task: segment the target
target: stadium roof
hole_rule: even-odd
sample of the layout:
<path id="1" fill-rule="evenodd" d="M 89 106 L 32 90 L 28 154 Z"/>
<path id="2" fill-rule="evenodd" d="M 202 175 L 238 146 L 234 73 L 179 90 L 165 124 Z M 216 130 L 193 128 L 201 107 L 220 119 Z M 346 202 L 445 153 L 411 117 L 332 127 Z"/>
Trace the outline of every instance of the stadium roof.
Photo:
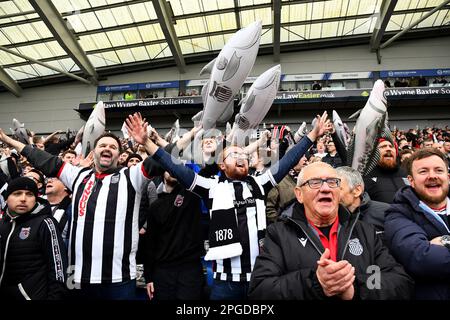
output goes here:
<path id="1" fill-rule="evenodd" d="M 401 38 L 416 38 L 450 34 L 450 0 L 235 0 L 127 0 L 12 0 L 0 2 L 0 84 L 18 96 L 22 87 L 66 80 L 70 77 L 94 84 L 105 75 L 176 65 L 182 74 L 187 63 L 210 61 L 236 31 L 256 20 L 262 20 L 263 30 L 259 54 L 271 54 L 276 62 L 282 52 L 356 44 L 368 44 L 368 50 L 376 51 L 383 47 L 383 42 L 402 30 L 406 30 L 419 19 L 423 19 Z"/>

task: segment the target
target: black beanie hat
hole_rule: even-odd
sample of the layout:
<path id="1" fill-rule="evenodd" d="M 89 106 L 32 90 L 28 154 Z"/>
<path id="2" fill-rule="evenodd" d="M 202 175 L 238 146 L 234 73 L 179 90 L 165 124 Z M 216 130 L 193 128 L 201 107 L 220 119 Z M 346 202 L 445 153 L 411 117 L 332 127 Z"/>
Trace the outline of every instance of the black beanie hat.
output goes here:
<path id="1" fill-rule="evenodd" d="M 28 190 L 32 192 L 35 196 L 37 199 L 38 195 L 38 189 L 36 183 L 31 179 L 27 177 L 19 177 L 9 182 L 8 185 L 6 192 L 6 197 L 7 199 L 12 192 L 19 190 Z"/>
<path id="2" fill-rule="evenodd" d="M 127 166 L 129 161 L 131 160 L 129 159 L 136 158 L 140 160 L 140 161 L 144 161 L 143 160 L 142 156 L 136 153 L 132 153 L 134 154 L 130 154 L 125 162 L 125 164 L 123 165 Z"/>

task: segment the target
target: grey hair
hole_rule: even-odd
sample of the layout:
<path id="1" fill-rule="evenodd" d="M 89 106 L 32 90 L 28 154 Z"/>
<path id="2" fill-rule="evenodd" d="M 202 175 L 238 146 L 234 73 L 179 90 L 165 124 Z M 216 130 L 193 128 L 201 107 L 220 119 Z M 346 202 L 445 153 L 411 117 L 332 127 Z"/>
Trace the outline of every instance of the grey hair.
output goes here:
<path id="1" fill-rule="evenodd" d="M 364 188 L 364 182 L 362 177 L 360 173 L 356 170 L 350 167 L 346 166 L 342 166 L 342 167 L 335 168 L 340 178 L 345 179 L 348 183 L 351 190 L 353 190 L 356 186 L 360 185 Z"/>
<path id="2" fill-rule="evenodd" d="M 298 175 L 297 180 L 297 186 L 299 186 L 304 183 L 304 171 L 309 168 L 318 167 L 327 167 L 335 170 L 330 164 L 320 161 L 316 162 L 314 162 L 307 165 L 308 166 L 303 167 Z"/>

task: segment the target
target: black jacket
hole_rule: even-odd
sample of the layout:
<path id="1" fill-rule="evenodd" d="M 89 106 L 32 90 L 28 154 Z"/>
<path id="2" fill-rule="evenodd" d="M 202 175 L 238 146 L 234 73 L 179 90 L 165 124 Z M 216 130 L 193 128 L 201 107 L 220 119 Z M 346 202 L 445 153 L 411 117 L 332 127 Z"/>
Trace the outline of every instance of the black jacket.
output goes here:
<path id="1" fill-rule="evenodd" d="M 390 170 L 384 169 L 378 166 L 372 171 L 372 173 L 368 176 L 364 177 L 365 189 L 370 196 L 372 200 L 388 203 L 392 203 L 394 198 L 395 194 L 398 190 L 406 185 L 406 173 L 399 165 L 394 169 Z"/>
<path id="2" fill-rule="evenodd" d="M 32 212 L 17 216 L 13 218 L 7 213 L 0 222 L 0 297 L 6 299 L 22 300 L 27 299 L 35 300 L 60 299 L 64 297 L 67 265 L 67 259 L 66 250 L 56 221 L 51 215 L 50 207 L 45 204 L 38 203 Z"/>
<path id="3" fill-rule="evenodd" d="M 365 192 L 359 208 L 360 214 L 360 219 L 365 222 L 374 226 L 377 231 L 384 231 L 385 214 L 388 208 L 389 208 L 389 204 L 382 202 L 371 200 L 370 196 Z"/>
<path id="4" fill-rule="evenodd" d="M 414 191 L 411 187 L 403 187 L 396 195 L 394 202 L 386 213 L 385 230 L 385 236 L 389 249 L 399 262 L 403 264 L 406 270 L 416 280 L 415 299 L 450 300 L 450 250 L 443 246 L 430 244 L 431 240 L 437 237 L 450 234 L 442 222 L 441 222 L 425 209 Z"/>
<path id="5" fill-rule="evenodd" d="M 159 193 L 158 198 L 150 207 L 147 223 L 147 231 L 145 235 L 145 245 L 144 276 L 147 283 L 152 282 L 152 273 L 155 267 L 169 267 L 192 262 L 201 262 L 200 258 L 204 254 L 202 237 L 200 226 L 201 213 L 200 198 L 196 195 L 188 191 L 179 184 L 173 189 L 171 193 L 162 192 L 162 183 L 158 188 Z"/>
<path id="6" fill-rule="evenodd" d="M 303 205 L 297 202 L 289 210 L 280 221 L 270 225 L 267 230 L 263 251 L 256 260 L 250 283 L 249 297 L 253 299 L 307 299 L 327 299 L 316 276 L 317 262 L 324 251 L 324 247 L 313 229 L 309 226 L 305 216 Z M 337 260 L 348 260 L 355 268 L 355 299 L 410 299 L 414 284 L 401 265 L 397 263 L 384 246 L 372 227 L 359 220 L 357 215 L 350 214 L 343 206 L 339 208 L 338 249 Z M 374 284 L 375 268 L 380 268 L 380 289 L 369 289 L 368 284 Z"/>

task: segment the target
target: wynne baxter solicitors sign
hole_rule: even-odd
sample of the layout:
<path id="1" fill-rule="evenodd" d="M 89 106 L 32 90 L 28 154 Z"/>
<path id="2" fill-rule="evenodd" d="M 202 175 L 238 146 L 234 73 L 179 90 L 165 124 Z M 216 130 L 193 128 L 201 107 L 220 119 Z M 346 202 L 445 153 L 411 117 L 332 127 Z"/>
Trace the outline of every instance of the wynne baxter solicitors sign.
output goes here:
<path id="1" fill-rule="evenodd" d="M 288 91 L 278 92 L 276 97 L 274 103 L 296 103 L 309 102 L 312 100 L 325 100 L 340 99 L 348 97 L 359 97 L 363 100 L 367 98 L 370 94 L 370 89 L 357 89 L 353 90 L 329 90 L 307 91 Z M 136 100 L 104 101 L 105 108 L 112 109 L 134 108 L 147 109 L 152 109 L 156 110 L 168 108 L 192 107 L 195 105 L 202 105 L 202 100 L 201 96 L 185 96 L 187 97 L 159 98 Z M 387 89 L 385 94 L 388 99 L 416 98 L 420 99 L 426 96 L 435 97 L 450 98 L 450 87 L 419 87 L 417 88 L 395 88 Z M 78 111 L 91 110 L 95 102 L 89 103 L 80 103 Z"/>

